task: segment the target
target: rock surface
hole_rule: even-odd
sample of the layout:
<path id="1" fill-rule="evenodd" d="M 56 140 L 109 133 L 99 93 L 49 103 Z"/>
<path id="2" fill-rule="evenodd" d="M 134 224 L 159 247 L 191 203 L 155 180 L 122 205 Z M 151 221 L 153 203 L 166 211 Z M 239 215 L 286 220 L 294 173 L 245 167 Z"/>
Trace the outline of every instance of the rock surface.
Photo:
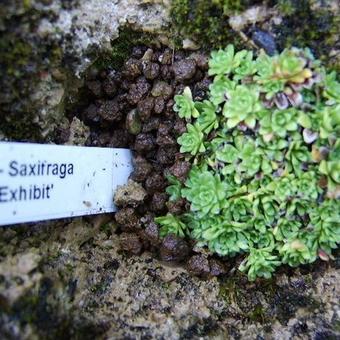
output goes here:
<path id="1" fill-rule="evenodd" d="M 339 260 L 328 263 L 319 262 L 308 268 L 283 270 L 272 280 L 249 283 L 246 277 L 236 272 L 230 271 L 220 279 L 212 278 L 204 280 L 190 275 L 184 268 L 165 265 L 146 253 L 139 256 L 128 256 L 121 251 L 121 239 L 114 233 L 115 225 L 104 221 L 100 218 L 90 223 L 81 218 L 69 223 L 65 222 L 43 223 L 26 228 L 18 227 L 0 230 L 0 332 L 4 338 L 12 339 L 53 338 L 89 339 L 98 338 L 127 338 L 208 339 L 212 338 L 247 339 L 332 339 L 339 337 L 340 310 Z M 208 264 L 204 263 L 203 267 L 196 261 L 192 268 L 208 271 Z M 135 237 L 136 252 L 140 246 L 140 241 Z"/>

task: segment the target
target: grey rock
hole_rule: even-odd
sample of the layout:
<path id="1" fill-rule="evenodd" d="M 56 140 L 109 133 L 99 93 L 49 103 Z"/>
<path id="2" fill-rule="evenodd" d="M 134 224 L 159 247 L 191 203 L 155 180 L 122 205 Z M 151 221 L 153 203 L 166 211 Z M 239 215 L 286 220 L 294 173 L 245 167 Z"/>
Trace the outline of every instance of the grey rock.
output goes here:
<path id="1" fill-rule="evenodd" d="M 265 31 L 255 28 L 252 34 L 252 39 L 257 46 L 264 49 L 268 55 L 273 55 L 277 52 L 277 48 L 274 37 L 269 33 Z"/>

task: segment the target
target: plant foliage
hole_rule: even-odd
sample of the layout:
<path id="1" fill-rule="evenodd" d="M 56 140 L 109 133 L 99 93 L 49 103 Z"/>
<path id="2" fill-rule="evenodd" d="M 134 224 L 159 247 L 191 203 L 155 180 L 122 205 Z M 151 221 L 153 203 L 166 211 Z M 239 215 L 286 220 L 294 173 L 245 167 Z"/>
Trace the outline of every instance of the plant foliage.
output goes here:
<path id="1" fill-rule="evenodd" d="M 269 278 L 279 265 L 286 264 L 293 267 L 313 262 L 319 257 L 328 260 L 340 241 L 340 84 L 335 73 L 328 73 L 308 50 L 290 49 L 271 57 L 262 53 L 255 58 L 252 52 L 246 51 L 235 52 L 234 47 L 230 45 L 225 49 L 212 52 L 209 64 L 209 75 L 213 76 L 208 98 L 202 102 L 194 102 L 189 91 L 177 97 L 175 110 L 188 121 L 186 132 L 177 139 L 181 149 L 194 164 L 184 185 L 171 178 L 171 184 L 167 190 L 172 201 L 185 197 L 191 209 L 184 214 L 176 216 L 170 214 L 156 219 L 163 235 L 172 232 L 196 239 L 200 245 L 221 256 L 243 254 L 244 258 L 239 269 L 247 273 L 250 280 L 260 277 Z"/>

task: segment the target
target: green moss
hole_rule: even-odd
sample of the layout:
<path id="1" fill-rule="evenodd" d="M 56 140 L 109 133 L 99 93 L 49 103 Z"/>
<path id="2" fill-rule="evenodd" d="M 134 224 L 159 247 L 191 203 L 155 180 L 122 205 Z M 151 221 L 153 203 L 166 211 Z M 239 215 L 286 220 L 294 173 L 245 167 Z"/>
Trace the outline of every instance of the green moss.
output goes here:
<path id="1" fill-rule="evenodd" d="M 26 10 L 30 9 L 31 5 L 31 0 L 23 0 L 23 5 Z"/>
<path id="2" fill-rule="evenodd" d="M 236 301 L 239 290 L 237 284 L 236 286 L 236 281 L 235 277 L 229 277 L 225 279 L 220 284 L 219 297 L 226 301 L 229 305 L 230 304 Z"/>
<path id="3" fill-rule="evenodd" d="M 334 14 L 330 8 L 325 5 L 319 9 L 314 9 L 312 5 L 316 1 L 308 0 L 303 0 L 299 1 L 291 0 L 268 0 L 264 1 L 250 0 L 214 0 L 210 1 L 202 0 L 172 0 L 171 14 L 173 25 L 173 34 L 176 47 L 181 47 L 182 41 L 185 36 L 199 42 L 206 49 L 224 47 L 229 43 L 233 43 L 238 49 L 242 47 L 243 43 L 238 35 L 231 28 L 228 23 L 229 17 L 245 10 L 251 6 L 259 4 L 266 5 L 269 7 L 276 7 L 280 13 L 284 17 L 282 23 L 274 27 L 273 32 L 275 34 L 277 43 L 280 50 L 286 47 L 296 46 L 301 47 L 310 47 L 313 51 L 315 55 L 333 69 L 339 71 L 340 67 L 335 58 L 329 58 L 329 52 L 336 44 L 338 37 L 338 30 L 340 23 L 340 18 Z"/>
<path id="4" fill-rule="evenodd" d="M 273 1 L 239 0 L 214 0 L 210 1 L 202 0 L 174 0 L 172 3 L 171 12 L 175 41 L 176 46 L 181 47 L 181 42 L 184 37 L 190 37 L 195 40 L 200 42 L 204 48 L 214 48 L 225 47 L 228 43 L 232 43 L 238 47 L 242 47 L 242 42 L 237 34 L 231 28 L 228 23 L 228 17 L 243 11 L 252 5 L 260 3 L 269 4 Z"/>
<path id="5" fill-rule="evenodd" d="M 114 226 L 113 227 L 112 223 L 106 223 L 100 226 L 100 231 L 105 233 L 107 237 L 108 237 L 112 235 L 112 233 Z"/>
<path id="6" fill-rule="evenodd" d="M 4 36 L 0 41 L 0 50 L 1 66 L 6 72 L 10 76 L 16 77 L 20 77 L 23 71 L 22 69 L 29 61 L 30 57 L 32 53 L 32 47 L 28 43 L 21 39 L 19 40 L 14 40 L 9 36 Z"/>
<path id="7" fill-rule="evenodd" d="M 40 128 L 34 121 L 36 113 L 35 104 L 30 98 L 34 88 L 39 81 L 41 73 L 61 63 L 62 53 L 61 47 L 56 44 L 47 41 L 42 44 L 37 44 L 36 38 L 33 35 L 21 33 L 28 30 L 22 26 L 29 27 L 38 20 L 39 14 L 32 9 L 27 9 L 24 15 L 19 16 L 12 20 L 8 19 L 4 20 L 4 26 L 7 30 L 3 34 L 0 40 L 0 67 L 1 79 L 0 81 L 2 90 L 1 97 L 0 120 L 1 118 L 0 129 L 8 138 L 19 141 L 27 140 L 34 141 L 41 141 Z M 22 4 L 27 7 L 30 3 L 26 1 Z"/>
<path id="8" fill-rule="evenodd" d="M 140 45 L 151 45 L 154 38 L 152 34 L 143 33 L 135 31 L 130 28 L 122 28 L 119 33 L 119 37 L 111 43 L 112 47 L 111 51 L 98 55 L 95 66 L 100 69 L 111 68 L 116 69 L 120 69 L 131 53 L 133 47 Z"/>
<path id="9" fill-rule="evenodd" d="M 30 290 L 13 305 L 7 313 L 10 321 L 19 321 L 22 326 L 29 324 L 33 332 L 33 337 L 48 339 L 90 339 L 95 338 L 104 332 L 103 328 L 98 326 L 90 320 L 84 319 L 78 315 L 74 316 L 71 310 L 67 309 L 70 300 L 60 297 L 60 292 L 57 288 L 59 284 L 54 280 L 44 277 L 40 283 L 40 288 L 36 287 Z"/>
<path id="10" fill-rule="evenodd" d="M 290 15 L 294 14 L 294 4 L 292 0 L 279 0 L 278 2 L 278 6 L 277 6 L 281 14 L 285 15 Z"/>
<path id="11" fill-rule="evenodd" d="M 275 320 L 279 320 L 282 324 L 286 324 L 296 313 L 299 308 L 304 308 L 310 312 L 317 310 L 322 311 L 323 306 L 320 302 L 313 298 L 308 287 L 308 280 L 310 280 L 310 275 L 303 276 L 301 280 L 301 286 L 293 287 L 289 285 L 282 286 L 277 284 L 275 279 L 267 280 L 258 280 L 255 284 L 249 284 L 244 275 L 238 273 L 232 276 L 225 277 L 220 280 L 220 286 L 219 297 L 224 300 L 231 306 L 234 313 L 238 313 L 238 318 L 264 324 L 270 324 Z"/>
<path id="12" fill-rule="evenodd" d="M 109 276 L 103 278 L 101 278 L 103 279 L 99 282 L 93 285 L 90 289 L 91 292 L 99 295 L 104 293 L 110 285 L 111 277 Z"/>
<path id="13" fill-rule="evenodd" d="M 26 111 L 26 112 L 15 113 L 13 114 L 9 113 L 5 113 L 6 117 L 2 118 L 1 126 L 1 130 L 6 136 L 12 140 L 19 141 L 23 141 L 27 140 L 32 141 L 42 141 L 42 138 L 40 134 L 40 130 L 38 126 L 33 122 L 34 117 L 33 112 Z"/>
<path id="14" fill-rule="evenodd" d="M 25 294 L 19 301 L 14 304 L 12 312 L 15 314 L 20 315 L 20 318 L 21 322 L 31 324 L 37 321 L 37 316 L 35 312 L 33 312 L 37 309 L 39 302 L 39 296 L 35 293 L 28 292 L 26 296 Z"/>
<path id="15" fill-rule="evenodd" d="M 220 47 L 231 41 L 231 30 L 227 22 L 227 19 L 224 13 L 223 1 L 205 1 L 198 0 L 194 1 L 186 0 L 176 0 L 172 2 L 171 15 L 173 21 L 174 27 L 175 44 L 179 47 L 184 36 L 192 37 L 193 39 L 201 42 L 206 47 Z"/>
<path id="16" fill-rule="evenodd" d="M 254 309 L 247 315 L 248 319 L 254 322 L 264 323 L 266 321 L 267 317 L 263 306 L 259 304 L 257 305 L 256 305 Z"/>
<path id="17" fill-rule="evenodd" d="M 335 332 L 340 333 L 340 322 L 339 320 L 335 320 L 333 326 Z"/>

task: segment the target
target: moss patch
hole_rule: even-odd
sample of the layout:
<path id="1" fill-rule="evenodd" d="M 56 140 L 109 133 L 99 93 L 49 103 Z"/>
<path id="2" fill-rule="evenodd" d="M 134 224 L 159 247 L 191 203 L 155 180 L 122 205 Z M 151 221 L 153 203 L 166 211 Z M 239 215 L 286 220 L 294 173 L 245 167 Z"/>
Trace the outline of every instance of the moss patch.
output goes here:
<path id="1" fill-rule="evenodd" d="M 226 46 L 229 42 L 237 46 L 242 46 L 242 42 L 239 37 L 231 28 L 228 23 L 228 17 L 243 11 L 252 5 L 260 4 L 269 4 L 274 1 L 239 0 L 214 0 L 210 1 L 202 0 L 173 0 L 171 10 L 171 15 L 173 22 L 173 27 L 176 45 L 181 47 L 181 40 L 185 37 L 190 37 L 195 40 L 200 42 L 204 48 L 217 48 Z"/>
<path id="2" fill-rule="evenodd" d="M 181 44 L 182 36 L 187 36 L 191 37 L 195 40 L 199 41 L 206 47 L 220 47 L 231 41 L 232 33 L 227 21 L 227 19 L 224 13 L 223 4 L 219 1 L 185 0 L 174 0 L 172 6 L 171 11 L 171 15 L 173 22 L 174 31 L 175 43 L 179 47 Z"/>
<path id="3" fill-rule="evenodd" d="M 111 51 L 102 53 L 98 55 L 96 60 L 95 65 L 98 69 L 120 69 L 131 53 L 133 47 L 140 45 L 150 45 L 154 40 L 154 35 L 135 31 L 130 28 L 126 27 L 121 29 L 119 33 L 119 37 L 111 43 L 112 47 Z"/>
<path id="4" fill-rule="evenodd" d="M 286 285 L 278 285 L 275 279 L 267 280 L 259 280 L 254 284 L 249 283 L 244 275 L 238 273 L 235 275 L 221 279 L 220 290 L 219 296 L 233 306 L 233 309 L 240 319 L 247 320 L 253 322 L 257 322 L 261 324 L 271 324 L 274 320 L 278 320 L 281 324 L 286 325 L 289 320 L 294 317 L 299 308 L 304 308 L 311 312 L 317 309 L 321 310 L 322 306 L 320 302 L 314 299 L 310 294 L 309 275 L 305 275 L 299 280 Z"/>
<path id="5" fill-rule="evenodd" d="M 276 8 L 284 20 L 278 25 L 275 25 L 269 30 L 276 35 L 276 41 L 280 50 L 290 46 L 305 47 L 310 47 L 315 55 L 329 66 L 339 71 L 340 67 L 335 58 L 329 56 L 330 50 L 339 44 L 338 33 L 340 25 L 340 17 L 327 6 L 327 2 L 322 3 L 320 8 L 315 9 L 315 1 L 309 0 L 303 0 L 299 1 L 291 0 L 268 0 L 264 1 L 250 0 L 214 0 L 210 1 L 200 0 L 173 0 L 171 10 L 171 15 L 173 23 L 173 34 L 176 47 L 181 47 L 183 38 L 188 37 L 199 42 L 206 49 L 225 47 L 228 43 L 232 43 L 238 48 L 244 47 L 239 35 L 231 29 L 228 23 L 229 16 L 241 13 L 248 8 L 255 5 L 264 5 L 271 8 Z"/>

